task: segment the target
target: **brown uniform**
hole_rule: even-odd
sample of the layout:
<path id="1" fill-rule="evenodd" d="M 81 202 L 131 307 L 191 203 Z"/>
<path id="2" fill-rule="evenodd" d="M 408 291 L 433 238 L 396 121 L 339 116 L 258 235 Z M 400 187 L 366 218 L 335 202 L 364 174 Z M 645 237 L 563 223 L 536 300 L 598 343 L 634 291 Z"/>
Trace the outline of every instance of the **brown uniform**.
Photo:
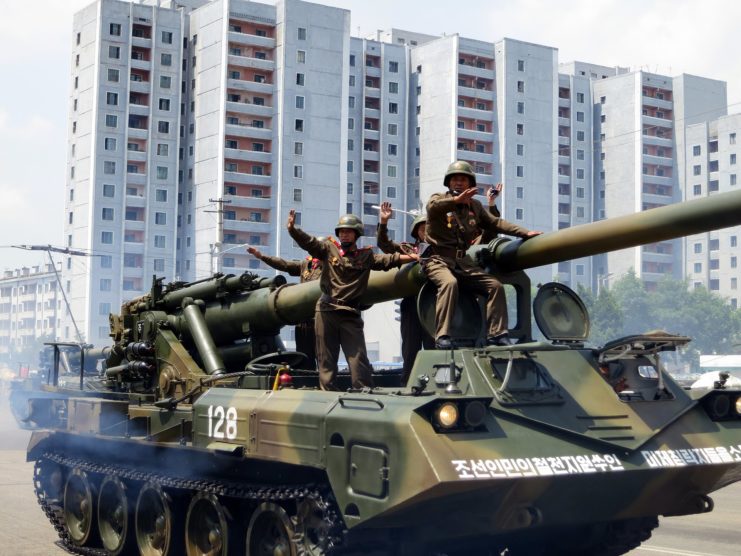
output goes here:
<path id="1" fill-rule="evenodd" d="M 300 276 L 300 283 L 309 282 L 320 278 L 322 266 L 320 261 L 310 256 L 302 260 L 286 260 L 275 256 L 262 255 L 260 259 L 269 266 L 292 276 Z M 294 330 L 296 346 L 296 350 L 307 355 L 309 362 L 309 369 L 316 369 L 316 352 L 315 323 L 313 318 L 297 324 Z"/>
<path id="2" fill-rule="evenodd" d="M 432 256 L 423 263 L 427 276 L 437 286 L 436 321 L 436 340 L 443 336 L 451 336 L 451 327 L 458 296 L 458 281 L 487 296 L 486 308 L 488 329 L 487 336 L 492 337 L 507 332 L 508 325 L 505 294 L 501 282 L 464 257 L 468 247 L 477 240 L 484 230 L 493 233 L 501 232 L 519 237 L 526 237 L 528 230 L 492 215 L 479 201 L 472 199 L 469 205 L 455 203 L 453 192 L 433 194 L 427 204 L 427 215 L 426 240 L 430 244 Z"/>
<path id="3" fill-rule="evenodd" d="M 321 388 L 325 390 L 337 390 L 335 382 L 338 369 L 337 364 L 341 348 L 347 360 L 351 375 L 353 388 L 372 387 L 372 369 L 367 356 L 359 299 L 366 289 L 371 270 L 386 270 L 400 266 L 399 255 L 375 255 L 370 248 L 360 249 L 346 254 L 331 241 L 321 242 L 294 226 L 289 232 L 298 245 L 322 262 L 320 285 L 322 295 L 317 303 L 315 321 L 316 348 Z"/>
<path id="4" fill-rule="evenodd" d="M 400 305 L 400 322 L 402 345 L 403 371 L 402 380 L 405 384 L 410 375 L 417 353 L 422 349 L 434 349 L 434 341 L 423 328 L 419 320 L 416 304 L 416 295 L 403 298 Z M 400 244 L 392 241 L 388 236 L 387 224 L 378 224 L 377 245 L 383 253 L 419 254 L 419 242 L 411 243 L 404 242 Z"/>
<path id="5" fill-rule="evenodd" d="M 482 233 L 479 239 L 474 243 L 485 245 L 489 243 L 498 236 L 498 232 L 487 229 L 482 232 Z M 488 207 L 489 212 L 495 217 L 500 219 L 501 213 L 496 205 L 492 205 Z"/>

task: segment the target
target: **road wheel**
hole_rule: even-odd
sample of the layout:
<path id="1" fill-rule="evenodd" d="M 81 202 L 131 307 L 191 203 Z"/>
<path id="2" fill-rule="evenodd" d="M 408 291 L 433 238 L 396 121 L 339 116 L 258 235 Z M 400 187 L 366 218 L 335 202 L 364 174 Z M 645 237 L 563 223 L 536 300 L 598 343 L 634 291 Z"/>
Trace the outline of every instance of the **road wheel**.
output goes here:
<path id="1" fill-rule="evenodd" d="M 247 556 L 297 556 L 297 548 L 294 541 L 295 531 L 289 516 L 281 506 L 268 502 L 264 502 L 255 509 L 249 524 L 246 536 L 246 550 Z"/>
<path id="2" fill-rule="evenodd" d="M 173 506 L 171 498 L 159 485 L 150 482 L 144 485 L 137 499 L 135 517 L 135 535 L 140 554 L 144 556 L 154 556 L 177 555 L 183 552 L 179 550 L 182 538 L 177 515 L 172 510 Z"/>
<path id="3" fill-rule="evenodd" d="M 126 488 L 122 481 L 116 476 L 108 475 L 101 484 L 98 499 L 98 530 L 103 546 L 113 556 L 117 556 L 127 549 L 127 545 L 132 547 L 131 535 L 130 504 L 127 497 Z"/>
<path id="4" fill-rule="evenodd" d="M 94 503 L 94 496 L 93 485 L 85 472 L 79 469 L 74 469 L 68 476 L 64 490 L 64 500 L 63 504 L 65 524 L 73 544 L 80 546 L 90 545 L 93 541 Z"/>
<path id="5" fill-rule="evenodd" d="M 226 556 L 228 552 L 228 538 L 229 534 L 226 511 L 215 495 L 201 492 L 195 495 L 191 501 L 186 518 L 186 555 L 191 556 Z"/>

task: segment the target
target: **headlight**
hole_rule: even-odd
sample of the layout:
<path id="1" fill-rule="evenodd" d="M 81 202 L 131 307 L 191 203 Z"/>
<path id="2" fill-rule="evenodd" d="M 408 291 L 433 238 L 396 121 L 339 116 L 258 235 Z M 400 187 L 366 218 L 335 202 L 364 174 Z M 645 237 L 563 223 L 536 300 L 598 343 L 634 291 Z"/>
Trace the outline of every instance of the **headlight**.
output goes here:
<path id="1" fill-rule="evenodd" d="M 741 396 L 738 396 L 736 399 L 735 404 L 735 408 L 737 416 L 741 417 Z"/>
<path id="2" fill-rule="evenodd" d="M 451 402 L 446 402 L 439 406 L 435 412 L 435 417 L 439 426 L 445 429 L 453 428 L 456 424 L 459 417 L 459 413 L 457 405 Z"/>

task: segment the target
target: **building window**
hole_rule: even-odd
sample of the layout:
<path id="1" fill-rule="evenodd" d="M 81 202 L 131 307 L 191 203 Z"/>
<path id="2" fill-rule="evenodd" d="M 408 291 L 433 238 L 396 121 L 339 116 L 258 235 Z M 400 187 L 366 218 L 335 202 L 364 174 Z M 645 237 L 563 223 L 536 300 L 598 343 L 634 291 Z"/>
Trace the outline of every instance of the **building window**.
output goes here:
<path id="1" fill-rule="evenodd" d="M 399 90 L 399 86 L 398 82 L 389 82 L 389 93 L 396 94 Z"/>
<path id="2" fill-rule="evenodd" d="M 116 172 L 116 163 L 112 161 L 104 161 L 104 174 L 110 175 L 114 175 Z"/>
<path id="3" fill-rule="evenodd" d="M 701 154 L 701 147 L 700 145 L 696 145 L 694 146 L 693 147 L 693 156 L 700 156 Z"/>
<path id="4" fill-rule="evenodd" d="M 524 72 L 525 70 L 525 61 L 523 60 L 518 60 L 517 63 L 517 68 L 519 72 Z"/>
<path id="5" fill-rule="evenodd" d="M 158 156 L 168 156 L 169 150 L 169 145 L 160 143 L 157 146 L 156 152 Z"/>
<path id="6" fill-rule="evenodd" d="M 522 144 L 517 144 L 516 147 L 516 154 L 519 156 L 523 156 L 524 154 L 524 145 Z"/>
<path id="7" fill-rule="evenodd" d="M 170 89 L 171 87 L 171 77 L 169 76 L 160 76 L 160 88 L 166 89 Z"/>
<path id="8" fill-rule="evenodd" d="M 348 118 L 348 129 L 352 130 L 353 128 L 354 130 L 354 119 L 352 118 Z"/>
<path id="9" fill-rule="evenodd" d="M 524 114 L 525 108 L 525 103 L 523 102 L 517 102 L 517 113 L 520 114 Z"/>
<path id="10" fill-rule="evenodd" d="M 112 221 L 114 218 L 114 209 L 112 208 L 108 208 L 104 207 L 103 209 L 102 207 L 102 220 Z"/>
<path id="11" fill-rule="evenodd" d="M 605 104 L 606 102 L 606 96 L 601 96 L 600 99 L 600 104 Z"/>
<path id="12" fill-rule="evenodd" d="M 388 110 L 390 114 L 398 114 L 398 104 L 391 101 L 388 105 Z"/>
<path id="13" fill-rule="evenodd" d="M 580 111 L 577 111 L 576 116 L 576 121 L 579 122 L 584 122 L 584 112 Z"/>
<path id="14" fill-rule="evenodd" d="M 303 119 L 295 119 L 294 127 L 295 131 L 299 132 L 303 132 L 304 130 L 304 123 Z"/>
<path id="15" fill-rule="evenodd" d="M 111 184 L 103 184 L 103 193 L 102 193 L 104 197 L 110 197 L 110 198 L 114 197 L 115 193 L 115 185 Z"/>
<path id="16" fill-rule="evenodd" d="M 293 172 L 293 177 L 297 179 L 303 179 L 303 166 L 299 165 L 294 165 Z"/>
<path id="17" fill-rule="evenodd" d="M 515 219 L 518 220 L 523 220 L 524 218 L 524 209 L 520 208 L 517 208 L 515 211 Z"/>
<path id="18" fill-rule="evenodd" d="M 155 200 L 158 202 L 167 202 L 168 193 L 167 190 L 163 189 L 156 189 L 155 196 Z"/>
<path id="19" fill-rule="evenodd" d="M 736 133 L 734 132 L 729 134 L 729 144 L 736 144 Z"/>
<path id="20" fill-rule="evenodd" d="M 158 131 L 159 133 L 168 134 L 169 132 L 169 122 L 165 121 L 158 121 Z"/>
<path id="21" fill-rule="evenodd" d="M 350 75 L 349 78 L 349 85 L 350 87 L 354 87 L 355 85 L 355 77 L 354 75 Z"/>
<path id="22" fill-rule="evenodd" d="M 395 123 L 389 123 L 387 127 L 388 133 L 390 135 L 396 136 L 398 133 L 398 125 Z"/>
<path id="23" fill-rule="evenodd" d="M 160 98 L 159 101 L 159 109 L 162 111 L 169 111 L 170 109 L 170 100 L 165 98 Z"/>
<path id="24" fill-rule="evenodd" d="M 517 81 L 517 92 L 522 93 L 526 92 L 525 91 L 525 85 L 524 81 Z"/>
<path id="25" fill-rule="evenodd" d="M 734 152 L 733 154 L 730 154 L 730 158 L 729 161 L 730 165 L 736 165 L 737 161 L 737 156 Z"/>
<path id="26" fill-rule="evenodd" d="M 160 225 L 166 225 L 166 213 L 160 212 L 155 212 L 155 224 Z"/>
<path id="27" fill-rule="evenodd" d="M 168 173 L 168 168 L 166 167 L 158 166 L 157 169 L 157 174 L 156 172 L 157 179 L 163 180 L 167 179 Z"/>
<path id="28" fill-rule="evenodd" d="M 117 106 L 118 104 L 118 94 L 113 92 L 108 92 L 106 95 L 106 101 L 107 105 L 113 106 Z"/>
<path id="29" fill-rule="evenodd" d="M 579 93 L 579 91 L 576 95 L 577 104 L 578 103 L 584 103 L 584 93 Z"/>
<path id="30" fill-rule="evenodd" d="M 518 187 L 516 187 L 516 198 L 519 199 L 524 199 L 524 188 L 520 186 Z"/>
<path id="31" fill-rule="evenodd" d="M 584 160 L 585 156 L 585 151 L 581 149 L 578 149 L 576 153 L 576 156 L 577 160 Z M 603 155 L 604 157 L 604 153 L 601 153 L 601 157 L 604 161 Z"/>
<path id="32" fill-rule="evenodd" d="M 576 171 L 576 175 L 577 179 L 584 179 L 584 169 L 577 169 Z"/>
<path id="33" fill-rule="evenodd" d="M 294 188 L 293 191 L 293 201 L 298 203 L 302 202 L 302 189 L 298 188 Z"/>
<path id="34" fill-rule="evenodd" d="M 577 140 L 580 141 L 584 141 L 585 139 L 585 132 L 583 131 L 577 131 Z"/>
<path id="35" fill-rule="evenodd" d="M 120 73 L 118 69 L 109 68 L 107 72 L 107 78 L 109 82 L 113 82 L 115 83 L 119 82 L 119 77 Z"/>
<path id="36" fill-rule="evenodd" d="M 516 176 L 519 177 L 524 177 L 524 167 L 519 165 L 517 166 L 516 167 Z"/>
<path id="37" fill-rule="evenodd" d="M 305 97 L 303 96 L 296 96 L 295 99 L 295 107 L 298 109 L 304 109 Z"/>
<path id="38" fill-rule="evenodd" d="M 161 35 L 162 43 L 165 44 L 172 44 L 173 34 L 172 32 L 166 31 L 162 31 Z"/>
<path id="39" fill-rule="evenodd" d="M 108 55 L 110 59 L 119 59 L 120 57 L 120 47 L 111 45 L 108 49 Z"/>
<path id="40" fill-rule="evenodd" d="M 737 185 L 737 174 L 730 174 L 729 179 L 729 184 L 733 186 L 733 185 Z"/>
<path id="41" fill-rule="evenodd" d="M 115 138 L 105 138 L 104 141 L 104 150 L 111 151 L 115 151 L 116 149 L 117 143 Z"/>
<path id="42" fill-rule="evenodd" d="M 517 135 L 523 135 L 524 133 L 524 125 L 520 123 L 516 124 L 516 131 Z"/>
<path id="43" fill-rule="evenodd" d="M 387 168 L 387 176 L 392 178 L 396 178 L 397 176 L 397 167 L 394 165 L 389 165 Z"/>
<path id="44" fill-rule="evenodd" d="M 101 243 L 104 244 L 112 244 L 113 242 L 113 232 L 109 231 L 105 231 L 101 232 Z"/>
<path id="45" fill-rule="evenodd" d="M 347 172 L 352 173 L 354 170 L 354 166 L 353 161 L 349 160 L 351 161 L 347 161 Z"/>
<path id="46" fill-rule="evenodd" d="M 297 73 L 296 76 L 296 85 L 299 86 L 304 86 L 305 84 L 305 74 L 303 73 Z"/>
<path id="47" fill-rule="evenodd" d="M 297 30 L 297 36 L 298 40 L 306 40 L 307 38 L 307 29 L 305 28 L 299 27 Z"/>
<path id="48" fill-rule="evenodd" d="M 390 187 L 387 187 L 387 197 L 390 198 L 396 198 L 396 187 L 392 186 L 388 186 Z"/>
<path id="49" fill-rule="evenodd" d="M 106 127 L 112 128 L 116 128 L 117 126 L 117 116 L 115 115 L 107 114 L 105 118 L 105 123 Z"/>
<path id="50" fill-rule="evenodd" d="M 162 53 L 161 56 L 161 65 L 164 66 L 171 66 L 172 62 L 172 55 L 169 53 Z"/>
<path id="51" fill-rule="evenodd" d="M 693 168 L 693 175 L 697 176 L 700 175 L 701 175 L 701 165 L 694 165 Z"/>

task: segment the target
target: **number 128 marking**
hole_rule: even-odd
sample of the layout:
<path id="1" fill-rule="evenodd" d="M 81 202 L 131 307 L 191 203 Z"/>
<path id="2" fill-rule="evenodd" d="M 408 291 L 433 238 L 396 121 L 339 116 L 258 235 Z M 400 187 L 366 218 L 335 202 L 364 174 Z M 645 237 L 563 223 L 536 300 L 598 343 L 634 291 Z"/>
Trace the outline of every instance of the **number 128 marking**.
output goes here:
<path id="1" fill-rule="evenodd" d="M 209 405 L 208 410 L 208 436 L 219 439 L 235 439 L 237 435 L 237 410 L 233 407 L 229 407 L 225 409 L 223 406 L 217 406 Z"/>

